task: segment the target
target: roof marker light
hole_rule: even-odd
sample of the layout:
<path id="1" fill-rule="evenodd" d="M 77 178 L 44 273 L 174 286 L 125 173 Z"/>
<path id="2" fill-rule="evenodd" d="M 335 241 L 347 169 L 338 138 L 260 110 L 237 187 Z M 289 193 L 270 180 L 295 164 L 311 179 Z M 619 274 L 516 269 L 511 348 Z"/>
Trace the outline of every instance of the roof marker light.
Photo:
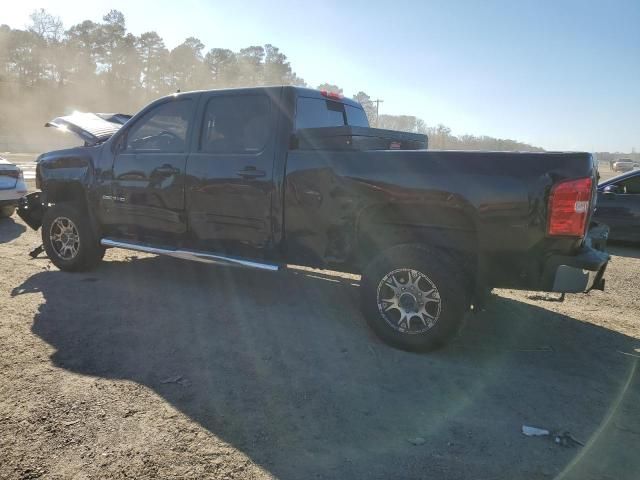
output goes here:
<path id="1" fill-rule="evenodd" d="M 324 90 L 320 90 L 321 95 L 328 98 L 340 100 L 344 98 L 343 94 L 339 93 L 340 92 L 335 92 Z"/>

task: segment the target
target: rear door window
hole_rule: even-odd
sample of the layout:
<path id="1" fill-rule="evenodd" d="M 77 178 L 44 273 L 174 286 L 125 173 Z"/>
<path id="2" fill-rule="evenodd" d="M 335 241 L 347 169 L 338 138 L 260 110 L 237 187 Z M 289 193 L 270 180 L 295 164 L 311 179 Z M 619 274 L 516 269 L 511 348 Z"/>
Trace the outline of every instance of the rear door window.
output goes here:
<path id="1" fill-rule="evenodd" d="M 201 151 L 208 153 L 249 154 L 255 154 L 263 150 L 269 140 L 271 131 L 270 116 L 270 101 L 266 96 L 258 95 L 231 95 L 227 96 L 214 96 L 208 101 L 205 113 L 200 147 Z"/>
<path id="2" fill-rule="evenodd" d="M 620 193 L 627 194 L 636 195 L 640 195 L 640 174 L 635 176 L 618 182 L 616 186 L 619 188 Z"/>

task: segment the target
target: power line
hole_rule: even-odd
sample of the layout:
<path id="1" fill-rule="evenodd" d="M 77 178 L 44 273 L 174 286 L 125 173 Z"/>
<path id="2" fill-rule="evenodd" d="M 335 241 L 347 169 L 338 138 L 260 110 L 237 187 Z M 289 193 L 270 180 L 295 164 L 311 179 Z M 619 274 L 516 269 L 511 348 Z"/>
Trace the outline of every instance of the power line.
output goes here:
<path id="1" fill-rule="evenodd" d="M 379 124 L 379 109 L 380 103 L 382 103 L 385 101 L 381 99 L 376 99 L 371 101 L 376 103 L 376 128 Z"/>

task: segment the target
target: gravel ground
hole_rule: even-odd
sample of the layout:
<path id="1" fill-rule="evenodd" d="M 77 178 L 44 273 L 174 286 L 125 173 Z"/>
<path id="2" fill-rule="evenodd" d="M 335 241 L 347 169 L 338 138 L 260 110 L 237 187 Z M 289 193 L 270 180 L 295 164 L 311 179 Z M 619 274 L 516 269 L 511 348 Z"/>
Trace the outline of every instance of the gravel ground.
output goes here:
<path id="1" fill-rule="evenodd" d="M 567 296 L 563 304 L 523 292 L 498 291 L 484 312 L 470 316 L 460 336 L 442 350 L 421 356 L 388 348 L 372 335 L 359 313 L 357 278 L 303 269 L 277 274 L 220 268 L 116 250 L 109 251 L 100 267 L 91 273 L 69 274 L 57 270 L 46 258 L 30 259 L 26 254 L 40 239 L 15 217 L 0 224 L 0 478 L 97 479 L 144 478 L 313 479 L 516 479 L 640 479 L 640 297 L 640 248 L 615 246 L 607 277 L 607 291 Z M 520 433 L 523 424 L 572 433 L 585 446 L 562 447 L 548 438 L 529 438 Z"/>

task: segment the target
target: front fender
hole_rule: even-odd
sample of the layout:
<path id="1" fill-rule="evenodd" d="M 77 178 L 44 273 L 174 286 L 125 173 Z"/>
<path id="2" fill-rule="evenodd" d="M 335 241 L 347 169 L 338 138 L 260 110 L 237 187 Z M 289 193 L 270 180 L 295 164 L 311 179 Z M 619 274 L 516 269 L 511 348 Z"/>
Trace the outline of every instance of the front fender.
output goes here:
<path id="1" fill-rule="evenodd" d="M 48 152 L 39 156 L 37 161 L 36 178 L 36 187 L 45 192 L 51 188 L 57 188 L 54 184 L 58 184 L 76 181 L 83 183 L 87 183 L 94 170 L 94 166 L 101 152 L 102 145 L 91 147 L 75 147 L 67 149 Z"/>

